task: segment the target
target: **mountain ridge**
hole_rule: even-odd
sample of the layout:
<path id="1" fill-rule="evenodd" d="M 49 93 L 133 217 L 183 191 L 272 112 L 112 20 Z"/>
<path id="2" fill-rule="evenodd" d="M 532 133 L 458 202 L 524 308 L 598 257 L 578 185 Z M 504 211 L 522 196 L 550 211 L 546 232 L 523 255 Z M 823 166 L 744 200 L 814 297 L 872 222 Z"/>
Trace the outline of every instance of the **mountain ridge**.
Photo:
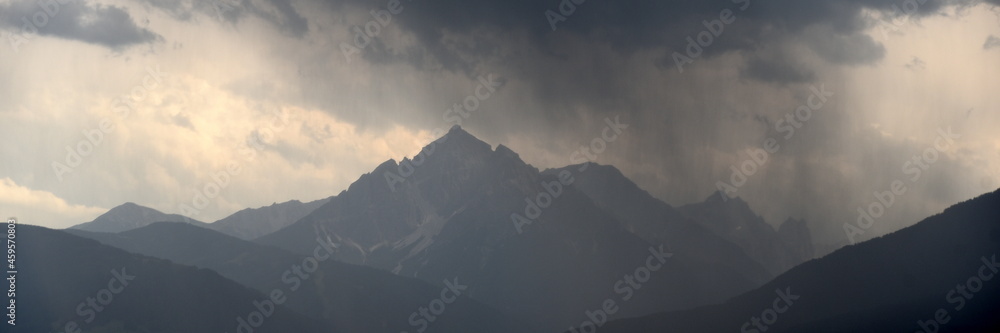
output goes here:
<path id="1" fill-rule="evenodd" d="M 736 297 L 722 304 L 610 322 L 599 332 L 644 332 L 657 329 L 667 329 L 694 332 L 713 332 L 751 327 L 751 317 L 761 315 L 775 297 L 775 290 L 788 288 L 801 298 L 788 308 L 788 315 L 780 315 L 769 327 L 768 332 L 780 332 L 914 331 L 934 320 L 942 310 L 951 320 L 936 324 L 942 332 L 995 331 L 1000 328 L 1000 321 L 994 314 L 1000 306 L 1000 283 L 983 280 L 974 295 L 961 303 L 965 307 L 956 309 L 956 285 L 964 286 L 987 270 L 1000 274 L 995 258 L 1000 252 L 1000 200 L 1000 189 L 954 205 L 913 225 L 883 236 L 842 248 L 819 259 L 814 259 L 793 268 L 759 288 Z"/>
<path id="2" fill-rule="evenodd" d="M 287 296 L 286 307 L 311 318 L 325 322 L 329 326 L 355 332 L 387 330 L 392 331 L 403 331 L 412 329 L 407 319 L 411 312 L 437 298 L 441 290 L 419 280 L 397 276 L 371 268 L 324 260 L 315 253 L 330 250 L 318 240 L 310 241 L 316 250 L 304 257 L 244 240 L 216 231 L 174 222 L 159 222 L 117 234 L 99 233 L 88 233 L 80 235 L 124 250 L 218 272 L 222 276 L 266 294 L 274 290 L 284 291 Z M 463 295 L 458 295 L 447 315 L 435 321 L 426 332 L 474 331 L 503 333 L 505 328 L 516 331 L 528 330 L 508 318 L 500 317 L 495 310 L 487 308 Z M 288 273 L 297 264 L 304 268 L 309 257 L 318 262 L 317 267 L 302 278 Z"/>
<path id="3" fill-rule="evenodd" d="M 75 225 L 67 229 L 75 229 L 98 232 L 116 232 L 141 227 L 156 222 L 181 222 L 206 227 L 207 223 L 196 220 L 177 214 L 167 214 L 154 209 L 136 204 L 132 202 L 126 202 L 109 210 L 92 221 Z"/>
<path id="4" fill-rule="evenodd" d="M 338 246 L 337 260 L 376 268 L 436 284 L 456 276 L 469 282 L 471 297 L 543 329 L 554 330 L 579 323 L 579 317 L 589 305 L 606 299 L 623 272 L 634 271 L 657 245 L 668 249 L 671 244 L 652 244 L 624 228 L 615 217 L 597 206 L 592 199 L 572 186 L 560 185 L 558 177 L 542 173 L 504 145 L 494 148 L 458 127 L 453 127 L 446 135 L 425 147 L 413 158 L 405 158 L 399 163 L 389 160 L 361 176 L 343 192 L 293 225 L 254 241 L 301 254 L 309 252 L 302 240 L 329 236 Z M 664 269 L 643 286 L 643 290 L 622 307 L 621 316 L 650 313 L 660 309 L 673 309 L 721 301 L 762 282 L 706 262 L 689 252 L 675 254 Z M 513 213 L 525 214 L 526 202 L 540 202 L 547 196 L 551 201 L 539 204 L 540 212 L 532 224 L 519 231 L 512 222 Z M 582 276 L 572 272 L 589 272 Z"/>

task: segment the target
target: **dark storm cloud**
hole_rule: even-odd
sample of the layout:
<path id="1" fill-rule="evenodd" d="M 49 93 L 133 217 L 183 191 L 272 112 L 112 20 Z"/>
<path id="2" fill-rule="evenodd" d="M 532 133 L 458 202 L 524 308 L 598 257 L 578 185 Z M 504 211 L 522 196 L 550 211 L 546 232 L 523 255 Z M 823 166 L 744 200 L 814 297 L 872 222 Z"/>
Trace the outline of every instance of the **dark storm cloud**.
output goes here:
<path id="1" fill-rule="evenodd" d="M 746 62 L 746 66 L 741 73 L 742 77 L 769 83 L 781 84 L 802 83 L 813 81 L 815 78 L 815 72 L 806 65 L 797 64 L 794 58 L 782 53 L 764 55 L 756 54 L 749 56 Z"/>
<path id="2" fill-rule="evenodd" d="M 204 15 L 211 18 L 220 20 L 232 24 L 237 24 L 241 20 L 251 15 L 259 17 L 275 25 L 282 31 L 296 37 L 303 37 L 309 30 L 308 22 L 293 6 L 289 0 L 268 0 L 262 4 L 256 4 L 248 0 L 219 0 L 197 1 L 190 3 L 172 0 L 141 0 L 167 13 L 178 20 L 189 21 L 195 18 L 196 14 Z"/>
<path id="3" fill-rule="evenodd" d="M 0 4 L 0 25 L 16 32 L 18 36 L 28 38 L 35 33 L 100 45 L 114 49 L 155 41 L 162 39 L 159 35 L 145 28 L 138 26 L 126 10 L 120 7 L 111 5 L 89 5 L 84 2 L 72 1 L 62 4 L 56 1 L 18 1 L 8 4 Z"/>
<path id="4" fill-rule="evenodd" d="M 286 31 L 289 32 L 295 36 L 303 36 L 307 33 L 309 28 L 307 20 L 300 15 L 288 0 L 269 0 L 270 4 L 274 6 L 277 11 L 276 15 L 269 14 L 257 11 L 260 15 L 280 26 Z"/>
<path id="5" fill-rule="evenodd" d="M 526 31 L 530 39 L 530 45 L 553 57 L 561 54 L 557 47 L 567 34 L 586 36 L 591 42 L 608 44 L 619 52 L 626 54 L 640 50 L 665 49 L 667 59 L 673 51 L 682 52 L 688 44 L 687 37 L 693 37 L 706 28 L 702 22 L 718 19 L 722 10 L 731 10 L 736 20 L 704 50 L 704 57 L 736 50 L 753 51 L 772 36 L 797 35 L 810 27 L 824 27 L 810 34 L 810 45 L 817 54 L 831 63 L 852 65 L 873 63 L 885 55 L 882 45 L 859 33 L 871 26 L 872 22 L 860 14 L 863 8 L 883 11 L 888 16 L 925 16 L 936 12 L 946 4 L 970 3 L 968 0 L 942 1 L 892 0 L 779 0 L 775 1 L 737 0 L 603 1 L 593 0 L 575 4 L 571 1 L 545 0 L 481 0 L 475 1 L 441 0 L 414 2 L 402 1 L 406 11 L 394 17 L 404 29 L 415 34 L 430 55 L 435 56 L 445 69 L 459 71 L 473 69 L 476 63 L 494 59 L 498 54 L 494 49 L 481 44 L 476 48 L 461 48 L 446 43 L 442 37 L 447 33 L 481 33 L 485 30 L 504 31 Z M 364 8 L 384 7 L 385 3 L 378 1 L 331 1 L 338 6 L 348 3 Z M 565 20 L 555 22 L 556 31 L 545 12 L 550 11 L 564 16 Z M 774 68 L 780 72 L 764 77 L 782 77 L 789 69 Z"/>
<path id="6" fill-rule="evenodd" d="M 808 43 L 813 50 L 825 60 L 831 63 L 841 65 L 854 65 L 869 64 L 882 59 L 885 54 L 885 48 L 879 43 L 873 40 L 870 36 L 857 34 L 840 34 L 833 32 L 810 34 Z"/>
<path id="7" fill-rule="evenodd" d="M 406 10 L 393 18 L 404 31 L 412 32 L 426 51 L 420 55 L 437 60 L 441 69 L 472 75 L 486 68 L 502 68 L 525 93 L 534 104 L 505 106 L 504 117 L 485 114 L 473 121 L 492 124 L 476 128 L 480 133 L 505 132 L 507 136 L 531 135 L 537 145 L 572 146 L 589 138 L 585 124 L 619 114 L 633 127 L 599 162 L 617 165 L 644 187 L 674 205 L 703 200 L 719 180 L 729 177 L 728 164 L 738 162 L 747 146 L 756 147 L 762 138 L 776 136 L 773 127 L 752 119 L 779 119 L 798 105 L 775 105 L 768 100 L 787 99 L 778 90 L 791 91 L 791 100 L 805 101 L 811 84 L 822 85 L 820 72 L 843 66 L 877 65 L 886 56 L 886 48 L 867 34 L 877 23 L 866 12 L 879 11 L 886 17 L 907 21 L 938 14 L 947 5 L 965 6 L 981 1 L 840 0 L 752 0 L 744 11 L 739 1 L 589 1 L 583 2 L 553 30 L 544 13 L 549 10 L 559 11 L 560 1 L 438 1 L 404 2 Z M 901 147 L 873 132 L 858 138 L 858 116 L 839 106 L 841 95 L 837 95 L 774 159 L 770 172 L 761 174 L 741 194 L 778 222 L 789 215 L 812 220 L 824 243 L 843 239 L 839 227 L 856 205 L 864 204 L 877 181 L 897 178 L 900 163 L 921 147 Z M 703 50 L 694 67 L 727 54 L 736 56 L 717 65 L 741 67 L 741 77 L 778 87 L 760 95 L 752 85 L 731 85 L 704 67 L 678 75 L 671 54 L 685 53 L 692 37 L 707 29 L 703 22 L 719 19 L 721 10 L 731 10 L 736 19 Z M 646 53 L 659 55 L 659 61 L 645 65 L 646 73 L 636 72 L 644 66 L 633 62 Z M 450 41 L 453 34 L 471 36 L 476 41 L 475 48 Z M 876 171 L 862 176 L 844 173 L 856 165 Z M 922 216 L 904 216 L 894 228 L 916 220 Z M 847 89 L 828 81 L 827 87 L 842 95 Z M 362 8 L 378 6 L 381 2 L 354 2 Z M 960 173 L 941 171 L 946 182 Z M 937 167 L 953 171 L 962 169 L 942 163 Z M 364 52 L 382 51 L 379 47 Z"/>
<path id="8" fill-rule="evenodd" d="M 553 30 L 545 11 L 560 12 L 561 0 L 400 0 L 404 8 L 354 59 L 354 64 L 343 60 L 339 46 L 315 51 L 311 46 L 350 43 L 349 26 L 362 26 L 373 19 L 367 12 L 385 8 L 389 0 L 331 0 L 319 6 L 306 0 L 272 3 L 265 9 L 246 1 L 217 0 L 186 9 L 150 0 L 177 18 L 219 17 L 235 25 L 254 14 L 311 44 L 301 50 L 281 50 L 299 67 L 296 75 L 304 107 L 322 109 L 359 128 L 359 132 L 385 130 L 395 125 L 423 129 L 451 126 L 442 120 L 442 111 L 473 93 L 479 76 L 493 73 L 509 82 L 491 99 L 484 102 L 463 125 L 491 144 L 523 140 L 519 151 L 529 163 L 548 156 L 540 167 L 567 166 L 572 149 L 598 135 L 604 118 L 618 116 L 632 127 L 596 162 L 615 165 L 643 187 L 674 206 L 701 200 L 714 190 L 717 181 L 728 179 L 731 165 L 740 161 L 748 147 L 757 147 L 765 137 L 780 137 L 773 124 L 808 99 L 811 85 L 824 85 L 838 94 L 773 156 L 769 165 L 739 192 L 775 223 L 792 216 L 827 225 L 828 239 L 843 239 L 839 226 L 882 180 L 898 177 L 899 164 L 908 156 L 884 152 L 915 152 L 923 147 L 900 146 L 876 130 L 857 127 L 866 119 L 838 104 L 848 104 L 847 90 L 827 74 L 841 66 L 877 66 L 886 54 L 885 47 L 867 35 L 878 22 L 865 14 L 872 9 L 890 16 L 907 17 L 893 9 L 918 0 L 711 0 L 625 1 L 589 0 L 579 4 Z M 672 53 L 685 53 L 693 38 L 707 29 L 704 22 L 718 20 L 723 9 L 731 11 L 736 20 L 706 46 L 684 73 L 678 73 Z M 295 165 L 325 165 L 325 161 L 300 147 L 280 142 L 267 147 Z M 967 5 L 968 1 L 926 1 L 912 13 L 913 18 L 935 15 L 947 4 Z M 321 145 L 327 136 L 324 129 L 303 127 L 302 132 Z M 850 174 L 857 164 L 870 173 L 866 175 Z M 311 35 L 308 23 L 296 9 L 316 22 Z M 331 30 L 322 23 L 329 17 L 335 18 Z"/>

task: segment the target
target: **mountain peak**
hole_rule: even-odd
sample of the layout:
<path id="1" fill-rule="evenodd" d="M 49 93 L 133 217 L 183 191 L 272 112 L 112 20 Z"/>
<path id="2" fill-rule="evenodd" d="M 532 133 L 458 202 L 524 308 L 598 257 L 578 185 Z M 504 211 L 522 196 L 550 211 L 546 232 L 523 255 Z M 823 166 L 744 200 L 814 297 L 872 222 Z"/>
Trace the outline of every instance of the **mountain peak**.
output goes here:
<path id="1" fill-rule="evenodd" d="M 459 142 L 464 144 L 481 145 L 488 147 L 491 146 L 463 129 L 459 125 L 455 125 L 438 141 L 443 142 Z"/>
<path id="2" fill-rule="evenodd" d="M 793 217 L 788 217 L 781 225 L 779 228 L 785 228 L 787 225 L 789 228 L 802 227 L 807 227 L 807 225 L 805 221 L 805 219 L 797 219 Z"/>
<path id="3" fill-rule="evenodd" d="M 80 224 L 70 227 L 71 229 L 75 229 L 98 232 L 119 232 L 129 230 L 147 225 L 156 222 L 180 222 L 189 223 L 197 225 L 206 225 L 203 223 L 184 216 L 173 214 L 165 214 L 155 209 L 140 205 L 133 202 L 127 202 L 113 208 L 89 222 Z"/>
<path id="4" fill-rule="evenodd" d="M 746 201 L 737 196 L 729 196 L 725 193 L 721 191 L 714 191 L 703 203 L 699 204 L 706 209 L 714 210 L 720 212 L 726 212 L 732 216 L 741 216 L 748 219 L 760 218 L 753 210 Z"/>
<path id="5" fill-rule="evenodd" d="M 790 247 L 797 260 L 803 261 L 812 259 L 815 253 L 815 249 L 812 240 L 810 229 L 805 219 L 797 219 L 790 217 L 780 225 L 777 231 L 780 238 Z"/>
<path id="6" fill-rule="evenodd" d="M 462 129 L 460 125 L 454 125 L 449 129 L 448 133 L 456 132 L 460 132 L 468 134 L 465 130 Z"/>
<path id="7" fill-rule="evenodd" d="M 420 154 L 427 156 L 440 155 L 473 156 L 487 154 L 493 151 L 491 145 L 470 134 L 459 126 L 455 125 L 444 135 L 422 148 Z M 400 163 L 411 159 L 405 158 Z M 419 159 L 419 157 L 414 157 L 414 159 Z"/>
<path id="8" fill-rule="evenodd" d="M 163 213 L 155 209 L 140 205 L 133 202 L 126 202 L 114 207 L 108 211 L 97 218 L 97 219 L 101 219 L 103 217 L 110 217 L 123 214 L 163 214 Z"/>
<path id="9" fill-rule="evenodd" d="M 735 195 L 731 197 L 727 194 L 721 191 L 717 190 L 704 200 L 705 203 L 729 205 L 737 204 L 745 206 L 748 204 L 738 196 Z"/>

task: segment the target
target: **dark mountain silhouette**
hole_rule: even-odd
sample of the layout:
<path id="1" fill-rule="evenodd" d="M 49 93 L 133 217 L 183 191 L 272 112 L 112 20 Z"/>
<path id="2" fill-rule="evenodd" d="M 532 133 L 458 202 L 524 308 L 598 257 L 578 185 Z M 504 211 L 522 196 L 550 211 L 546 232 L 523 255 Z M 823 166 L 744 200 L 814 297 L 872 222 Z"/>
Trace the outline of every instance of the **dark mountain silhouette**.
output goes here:
<path id="1" fill-rule="evenodd" d="M 166 214 L 154 209 L 135 204 L 136 203 L 128 202 L 113 208 L 92 221 L 73 226 L 69 229 L 74 229 L 97 232 L 119 232 L 133 229 L 145 226 L 155 222 L 179 222 L 188 223 L 203 227 L 208 227 L 208 224 L 200 221 L 194 220 L 184 216 L 175 214 Z"/>
<path id="2" fill-rule="evenodd" d="M 278 230 L 287 226 L 307 215 L 327 202 L 328 198 L 305 203 L 295 200 L 282 203 L 278 203 L 258 208 L 249 208 L 241 210 L 229 216 L 210 224 L 210 228 L 232 236 L 247 240 L 251 240 Z"/>
<path id="3" fill-rule="evenodd" d="M 571 186 L 560 185 L 559 176 L 545 175 L 521 160 L 516 153 L 501 145 L 494 149 L 456 126 L 447 135 L 422 150 L 414 159 L 386 162 L 361 177 L 345 191 L 292 225 L 255 241 L 301 254 L 309 253 L 308 241 L 318 236 L 331 238 L 338 246 L 337 260 L 374 267 L 437 284 L 456 277 L 468 283 L 471 297 L 548 330 L 557 331 L 589 319 L 584 312 L 600 308 L 606 299 L 618 300 L 622 307 L 613 317 L 638 315 L 666 309 L 678 309 L 722 301 L 759 283 L 729 269 L 703 261 L 688 252 L 671 257 L 625 300 L 621 280 L 647 264 L 652 249 L 661 247 L 669 253 L 673 244 L 652 244 L 630 232 L 613 215 L 598 207 L 587 195 Z M 535 220 L 516 227 L 514 214 Z"/>
<path id="4" fill-rule="evenodd" d="M 256 309 L 254 303 L 266 301 L 269 297 L 224 278 L 213 271 L 175 264 L 165 260 L 134 254 L 62 231 L 20 224 L 17 228 L 17 262 L 19 266 L 16 300 L 18 307 L 16 327 L 4 326 L 5 330 L 13 328 L 13 332 L 53 332 L 74 331 L 72 326 L 86 332 L 234 332 L 238 327 L 237 317 L 247 318 Z M 270 314 L 254 332 L 348 332 L 329 328 L 279 305 Z"/>
<path id="5" fill-rule="evenodd" d="M 117 234 L 76 232 L 82 235 L 128 251 L 216 271 L 223 276 L 267 294 L 276 289 L 284 291 L 287 296 L 287 307 L 310 317 L 320 319 L 330 326 L 349 332 L 404 331 L 418 329 L 409 323 L 411 314 L 440 296 L 442 289 L 414 279 L 401 277 L 366 267 L 351 265 L 329 260 L 318 260 L 317 269 L 305 278 L 295 278 L 295 273 L 284 274 L 295 265 L 305 267 L 304 260 L 315 257 L 315 248 L 323 246 L 316 240 L 308 241 L 313 247 L 308 256 L 298 255 L 231 237 L 214 231 L 183 224 L 164 222 Z M 512 320 L 498 315 L 496 311 L 464 297 L 460 297 L 449 305 L 444 313 L 429 324 L 425 332 L 497 332 L 530 331 Z M 325 255 L 325 249 L 320 248 L 320 254 Z"/>
<path id="6" fill-rule="evenodd" d="M 655 198 L 626 177 L 616 167 L 590 163 L 547 170 L 543 173 L 554 176 L 563 171 L 576 173 L 573 187 L 583 192 L 601 208 L 610 213 L 629 231 L 652 244 L 670 244 L 673 252 L 687 254 L 701 261 L 730 269 L 733 274 L 738 274 L 755 283 L 754 288 L 774 278 L 762 265 L 745 254 L 741 248 L 715 234 L 661 200 Z"/>
<path id="7" fill-rule="evenodd" d="M 747 255 L 764 266 L 770 273 L 776 275 L 784 272 L 792 267 L 813 258 L 805 254 L 812 248 L 811 239 L 808 228 L 804 222 L 792 222 L 799 224 L 795 226 L 790 226 L 786 233 L 799 233 L 792 236 L 805 238 L 784 238 L 770 225 L 750 209 L 746 202 L 738 197 L 730 198 L 725 198 L 726 194 L 716 191 L 703 202 L 682 206 L 679 210 L 699 223 L 707 229 L 742 248 Z M 786 239 L 795 241 L 787 244 Z"/>
<path id="8" fill-rule="evenodd" d="M 821 258 L 807 262 L 790 270 L 758 289 L 739 296 L 723 304 L 611 322 L 599 332 L 640 332 L 663 331 L 690 332 L 718 332 L 725 331 L 764 332 L 753 326 L 752 317 L 759 318 L 776 304 L 785 311 L 777 315 L 773 323 L 763 322 L 769 332 L 1000 332 L 1000 319 L 997 315 L 1000 303 L 1000 266 L 996 261 L 1000 248 L 1000 190 L 953 206 L 912 226 L 882 237 L 841 249 Z M 798 297 L 786 309 L 776 290 L 786 291 Z"/>
<path id="9" fill-rule="evenodd" d="M 786 246 L 792 256 L 791 260 L 797 264 L 813 259 L 816 255 L 816 251 L 812 241 L 811 233 L 805 220 L 801 219 L 788 218 L 785 222 L 780 225 L 778 229 L 778 236 Z"/>
<path id="10" fill-rule="evenodd" d="M 329 198 L 305 203 L 295 200 L 257 208 L 250 208 L 244 209 L 213 223 L 205 223 L 180 215 L 163 213 L 155 209 L 128 202 L 113 208 L 93 221 L 73 226 L 68 229 L 99 232 L 117 233 L 140 228 L 156 222 L 181 222 L 205 228 L 219 231 L 228 235 L 248 240 L 268 234 L 287 226 L 308 214 L 328 201 Z"/>

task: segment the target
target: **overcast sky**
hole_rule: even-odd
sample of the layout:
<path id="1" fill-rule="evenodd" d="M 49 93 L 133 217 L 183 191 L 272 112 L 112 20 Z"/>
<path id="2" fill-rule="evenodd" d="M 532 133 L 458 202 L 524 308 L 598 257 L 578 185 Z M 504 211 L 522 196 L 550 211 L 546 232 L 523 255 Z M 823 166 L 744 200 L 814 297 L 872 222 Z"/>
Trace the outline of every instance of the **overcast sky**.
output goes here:
<path id="1" fill-rule="evenodd" d="M 241 209 L 294 199 L 313 200 L 335 195 L 383 161 L 413 155 L 440 130 L 457 123 L 448 109 L 474 95 L 483 81 L 493 81 L 497 88 L 460 122 L 463 128 L 492 145 L 505 144 L 539 169 L 568 165 L 573 152 L 600 135 L 606 117 L 630 125 L 595 161 L 616 166 L 643 188 L 674 206 L 703 201 L 743 162 L 770 137 L 780 146 L 736 192 L 773 225 L 792 217 L 807 219 L 822 243 L 844 242 L 843 227 L 897 179 L 908 187 L 864 237 L 897 230 L 950 205 L 1000 187 L 1000 1 L 996 0 L 732 0 L 617 1 L 457 0 L 375 1 L 339 0 L 148 0 L 48 2 L 0 1 L 0 155 L 0 211 L 27 223 L 60 228 L 87 221 L 128 200 L 169 213 L 179 213 L 201 193 L 215 196 L 192 217 L 209 223 Z M 916 179 L 904 170 L 906 161 L 933 148 L 939 129 L 959 134 Z M 785 118 L 822 89 L 825 101 L 790 133 Z M 373 37 L 355 38 L 366 25 Z"/>

